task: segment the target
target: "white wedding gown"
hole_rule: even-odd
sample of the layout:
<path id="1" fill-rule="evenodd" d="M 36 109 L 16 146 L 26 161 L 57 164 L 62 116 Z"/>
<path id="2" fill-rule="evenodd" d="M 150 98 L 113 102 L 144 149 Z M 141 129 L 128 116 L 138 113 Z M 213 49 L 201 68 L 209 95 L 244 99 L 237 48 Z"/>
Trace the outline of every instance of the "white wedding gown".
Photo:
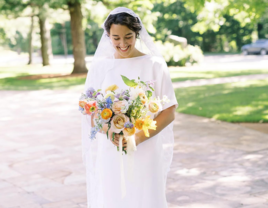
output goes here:
<path id="1" fill-rule="evenodd" d="M 128 160 L 126 155 L 123 153 L 123 160 L 125 172 L 126 195 L 122 200 L 121 193 L 121 182 L 119 153 L 110 140 L 108 140 L 105 134 L 98 133 L 97 138 L 99 146 L 99 150 L 97 154 L 98 160 L 97 166 L 101 170 L 98 175 L 101 186 L 98 190 L 102 196 L 100 197 L 103 201 L 100 208 L 167 208 L 167 203 L 165 194 L 167 173 L 172 159 L 174 138 L 171 123 L 157 135 L 145 141 L 137 146 L 137 151 L 132 154 L 132 180 L 128 180 L 127 164 Z M 99 69 L 94 76 L 104 76 L 103 80 L 101 84 L 101 89 L 105 90 L 110 85 L 116 84 L 120 90 L 129 88 L 124 83 L 121 77 L 122 74 L 130 79 L 138 79 L 139 76 L 143 81 L 157 80 L 154 85 L 155 91 L 152 96 L 158 96 L 162 99 L 163 95 L 169 96 L 170 102 L 164 105 L 163 110 L 173 105 L 177 105 L 177 103 L 166 63 L 164 63 L 149 55 L 143 56 L 124 59 L 115 59 L 113 68 L 105 72 Z M 94 206 L 89 204 L 88 207 L 95 208 Z M 98 68 L 103 68 L 101 63 Z M 91 197 L 90 201 L 96 200 Z M 88 191 L 92 190 L 92 186 Z"/>

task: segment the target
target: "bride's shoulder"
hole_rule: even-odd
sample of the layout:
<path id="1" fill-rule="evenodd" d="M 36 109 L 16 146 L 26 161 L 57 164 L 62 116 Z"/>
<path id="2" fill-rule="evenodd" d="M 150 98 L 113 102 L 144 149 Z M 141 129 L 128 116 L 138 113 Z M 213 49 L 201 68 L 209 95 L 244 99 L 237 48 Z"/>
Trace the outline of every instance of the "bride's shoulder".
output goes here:
<path id="1" fill-rule="evenodd" d="M 157 56 L 153 55 L 149 55 L 148 58 L 148 59 L 153 65 L 155 69 L 155 67 L 160 68 L 167 67 L 167 65 L 164 59 L 164 58 Z"/>

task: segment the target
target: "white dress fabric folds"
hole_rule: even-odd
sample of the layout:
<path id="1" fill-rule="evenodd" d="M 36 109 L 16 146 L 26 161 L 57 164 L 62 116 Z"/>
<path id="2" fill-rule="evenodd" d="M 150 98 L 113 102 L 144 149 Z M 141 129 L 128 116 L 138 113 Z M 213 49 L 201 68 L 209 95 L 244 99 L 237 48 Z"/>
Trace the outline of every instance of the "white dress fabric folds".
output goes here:
<path id="1" fill-rule="evenodd" d="M 123 199 L 121 196 L 121 182 L 119 153 L 115 147 L 105 134 L 97 133 L 96 139 L 92 141 L 88 136 L 90 132 L 90 117 L 82 115 L 82 126 L 83 138 L 89 138 L 81 140 L 87 148 L 83 150 L 84 161 L 86 166 L 87 176 L 87 186 L 88 208 L 167 208 L 167 204 L 165 192 L 167 175 L 172 161 L 174 140 L 173 129 L 173 122 L 155 136 L 150 138 L 137 146 L 137 150 L 133 153 L 131 162 L 124 153 L 123 158 L 126 189 L 126 195 Z M 171 101 L 163 106 L 163 110 L 171 106 L 178 105 L 175 95 L 167 66 L 163 60 L 151 55 L 142 55 L 144 56 L 122 59 L 108 59 L 97 62 L 91 68 L 88 74 L 86 86 L 91 86 L 97 89 L 102 89 L 103 92 L 110 85 L 116 84 L 120 90 L 129 88 L 124 83 L 121 77 L 122 74 L 130 79 L 138 79 L 139 76 L 142 81 L 149 81 L 154 80 L 154 89 L 153 96 L 162 98 L 165 94 Z M 128 169 L 130 161 L 132 169 Z"/>

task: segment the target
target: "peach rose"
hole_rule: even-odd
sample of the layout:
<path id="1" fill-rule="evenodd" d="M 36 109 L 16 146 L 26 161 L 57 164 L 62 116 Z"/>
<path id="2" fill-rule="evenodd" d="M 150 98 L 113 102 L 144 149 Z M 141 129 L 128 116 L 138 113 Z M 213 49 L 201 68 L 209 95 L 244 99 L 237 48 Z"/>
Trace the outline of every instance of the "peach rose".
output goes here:
<path id="1" fill-rule="evenodd" d="M 119 133 L 124 129 L 124 125 L 128 120 L 129 122 L 129 118 L 123 114 L 119 114 L 115 115 L 112 119 L 111 124 L 111 129 L 114 131 L 112 132 Z"/>
<path id="2" fill-rule="evenodd" d="M 85 108 L 86 101 L 79 101 L 79 105 L 81 108 Z"/>
<path id="3" fill-rule="evenodd" d="M 142 104 L 146 104 L 146 103 L 148 100 L 146 95 L 142 92 L 137 95 L 139 96 L 142 103 Z"/>
<path id="4" fill-rule="evenodd" d="M 154 102 L 155 101 L 150 101 L 148 107 L 149 111 L 152 113 L 157 113 L 159 111 L 159 107 L 158 103 Z"/>
<path id="5" fill-rule="evenodd" d="M 118 101 L 113 103 L 112 107 L 112 111 L 116 114 L 120 114 L 122 110 L 122 108 L 123 108 L 127 105 L 127 101 L 123 100 L 124 101 Z"/>

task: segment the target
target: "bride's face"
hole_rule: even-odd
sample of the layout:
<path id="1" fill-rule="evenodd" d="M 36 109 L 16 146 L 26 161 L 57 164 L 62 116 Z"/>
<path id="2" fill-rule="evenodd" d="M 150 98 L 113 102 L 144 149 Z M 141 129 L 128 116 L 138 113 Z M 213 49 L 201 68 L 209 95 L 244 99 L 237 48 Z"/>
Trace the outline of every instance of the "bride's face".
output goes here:
<path id="1" fill-rule="evenodd" d="M 127 26 L 123 25 L 116 24 L 112 24 L 110 30 L 110 32 L 109 36 L 115 49 L 116 49 L 117 55 L 118 57 L 123 58 L 127 58 L 132 57 L 135 51 L 135 49 L 136 35 L 134 31 L 130 30 Z"/>

